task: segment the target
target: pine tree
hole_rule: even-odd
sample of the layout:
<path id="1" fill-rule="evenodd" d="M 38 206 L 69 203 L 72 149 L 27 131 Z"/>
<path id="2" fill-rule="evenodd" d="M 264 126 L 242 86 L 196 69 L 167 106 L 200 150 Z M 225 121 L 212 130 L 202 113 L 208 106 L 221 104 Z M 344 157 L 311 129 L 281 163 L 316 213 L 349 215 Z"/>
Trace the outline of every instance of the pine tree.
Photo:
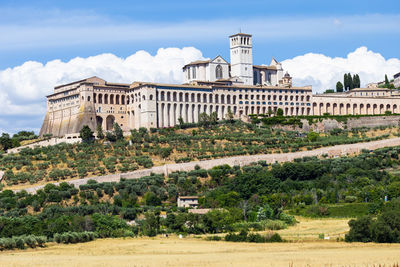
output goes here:
<path id="1" fill-rule="evenodd" d="M 388 87 L 389 85 L 389 81 L 387 76 L 385 73 L 385 86 Z"/>
<path id="2" fill-rule="evenodd" d="M 336 92 L 343 92 L 343 85 L 339 80 L 336 85 Z"/>

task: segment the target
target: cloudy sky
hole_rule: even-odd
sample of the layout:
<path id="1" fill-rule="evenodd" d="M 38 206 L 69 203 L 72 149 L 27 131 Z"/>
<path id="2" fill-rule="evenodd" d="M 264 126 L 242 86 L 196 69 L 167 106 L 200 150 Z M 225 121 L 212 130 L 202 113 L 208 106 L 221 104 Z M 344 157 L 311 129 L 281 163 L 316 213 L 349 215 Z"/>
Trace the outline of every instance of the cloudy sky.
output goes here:
<path id="1" fill-rule="evenodd" d="M 220 55 L 229 61 L 229 49 L 228 36 L 239 31 L 253 34 L 253 50 L 254 64 L 269 64 L 272 57 L 283 62 L 283 66 L 293 76 L 295 85 L 313 85 L 314 92 L 322 92 L 328 88 L 333 88 L 345 72 L 360 73 L 362 86 L 370 82 L 382 80 L 387 73 L 389 77 L 400 71 L 400 2 L 396 0 L 347 1 L 343 0 L 329 1 L 312 0 L 272 1 L 248 0 L 244 1 L 228 0 L 176 1 L 143 1 L 99 0 L 95 1 L 1 0 L 0 8 L 0 130 L 13 133 L 23 129 L 39 131 L 45 112 L 45 96 L 51 93 L 53 86 L 96 75 L 112 82 L 152 81 L 176 83 L 182 82 L 181 68 L 184 64 L 197 59 L 214 57 Z"/>

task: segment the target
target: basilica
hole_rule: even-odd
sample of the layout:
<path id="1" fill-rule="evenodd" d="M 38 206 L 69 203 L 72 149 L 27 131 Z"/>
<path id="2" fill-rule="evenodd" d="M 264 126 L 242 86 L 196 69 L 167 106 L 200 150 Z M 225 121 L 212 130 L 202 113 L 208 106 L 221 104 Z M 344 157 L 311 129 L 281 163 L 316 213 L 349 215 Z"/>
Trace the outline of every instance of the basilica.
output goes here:
<path id="1" fill-rule="evenodd" d="M 243 119 L 252 114 L 265 114 L 269 111 L 275 112 L 279 108 L 283 110 L 285 116 L 306 115 L 320 115 L 327 113 L 338 115 L 353 114 L 382 114 L 386 111 L 399 114 L 400 96 L 392 90 L 377 88 L 357 88 L 345 93 L 327 94 L 312 94 L 312 86 L 292 86 L 292 77 L 284 71 L 281 64 L 273 58 L 269 65 L 253 65 L 252 48 L 252 35 L 239 33 L 229 37 L 230 49 L 230 63 L 219 55 L 210 60 L 195 61 L 183 66 L 184 84 L 168 84 L 141 82 L 135 82 L 131 84 L 111 83 L 97 77 L 93 77 L 54 87 L 54 94 L 47 95 L 47 110 L 41 130 L 40 135 L 49 134 L 58 137 L 79 132 L 83 125 L 87 125 L 94 131 L 99 123 L 104 130 L 111 130 L 115 121 L 125 131 L 142 127 L 150 128 L 171 127 L 175 126 L 181 117 L 185 123 L 198 123 L 200 113 L 210 114 L 215 112 L 220 120 L 225 119 L 229 109 L 236 118 Z"/>

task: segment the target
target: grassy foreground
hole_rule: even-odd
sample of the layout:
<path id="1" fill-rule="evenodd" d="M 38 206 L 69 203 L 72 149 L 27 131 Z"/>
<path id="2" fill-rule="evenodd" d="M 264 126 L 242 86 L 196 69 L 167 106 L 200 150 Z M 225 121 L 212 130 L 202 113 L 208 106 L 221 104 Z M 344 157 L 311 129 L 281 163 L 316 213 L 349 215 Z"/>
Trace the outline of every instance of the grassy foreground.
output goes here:
<path id="1" fill-rule="evenodd" d="M 0 261 L 2 266 L 141 266 L 294 266 L 365 266 L 382 265 L 389 266 L 400 261 L 400 244 L 349 243 L 341 242 L 336 242 L 336 237 L 342 237 L 344 232 L 348 231 L 347 219 L 312 219 L 298 217 L 299 223 L 295 226 L 278 231 L 290 243 L 235 243 L 220 241 L 206 241 L 202 238 L 187 237 L 180 240 L 177 236 L 149 238 L 101 239 L 92 242 L 67 245 L 49 243 L 48 247 L 39 249 L 29 249 L 22 251 L 8 251 L 0 252 Z M 319 240 L 318 235 L 322 233 L 331 237 L 331 240 Z"/>
<path id="2" fill-rule="evenodd" d="M 51 244 L 44 249 L 21 251 L 10 251 L 0 253 L 0 261 L 3 266 L 143 266 L 311 266 L 365 266 L 382 265 L 389 266 L 400 261 L 400 244 L 349 243 L 328 241 L 313 241 L 290 243 L 266 243 L 262 244 L 248 243 L 211 242 L 193 238 L 180 239 L 176 237 L 165 238 L 159 237 L 154 239 L 148 238 L 118 239 L 100 239 L 93 242 L 70 245 L 61 245 Z"/>

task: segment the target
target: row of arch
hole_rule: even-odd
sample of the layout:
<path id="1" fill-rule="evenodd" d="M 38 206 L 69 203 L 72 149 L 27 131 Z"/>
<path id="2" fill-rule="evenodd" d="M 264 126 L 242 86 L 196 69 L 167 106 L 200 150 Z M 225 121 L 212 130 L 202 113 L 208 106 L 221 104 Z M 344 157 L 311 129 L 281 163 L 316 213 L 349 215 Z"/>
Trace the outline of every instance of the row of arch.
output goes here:
<path id="1" fill-rule="evenodd" d="M 125 95 L 121 95 L 115 94 L 117 95 L 111 94 L 98 94 L 94 93 L 93 98 L 94 96 L 94 103 L 103 104 L 115 104 L 120 105 L 118 104 L 125 105 Z M 88 101 L 90 101 L 90 98 L 88 98 Z"/>
<path id="2" fill-rule="evenodd" d="M 240 117 L 241 115 L 260 114 L 267 114 L 269 108 L 264 106 L 246 106 L 238 108 L 237 106 L 221 105 L 190 104 L 159 103 L 157 106 L 157 127 L 171 127 L 177 125 L 179 122 L 179 118 L 182 118 L 185 123 L 197 123 L 199 120 L 200 113 L 205 113 L 209 115 L 214 112 L 216 113 L 219 120 L 226 119 L 229 108 L 235 117 Z M 287 107 L 283 109 L 286 116 L 303 115 L 311 115 L 311 107 Z M 278 107 L 273 107 L 272 109 L 275 113 Z"/>
<path id="3" fill-rule="evenodd" d="M 397 113 L 399 112 L 397 104 L 372 104 L 366 103 L 368 104 L 360 103 L 361 104 L 353 103 L 354 104 L 346 103 L 347 104 L 341 103 L 313 103 L 314 115 L 323 115 L 324 113 L 328 113 L 334 115 L 356 115 L 360 114 L 365 115 L 369 115 L 384 114 L 387 110 L 393 113 Z"/>
<path id="4" fill-rule="evenodd" d="M 310 101 L 310 95 L 304 96 L 305 95 L 300 96 L 286 95 L 261 95 L 261 99 L 260 99 L 259 95 L 241 95 L 243 94 L 235 95 L 229 95 L 219 94 L 195 93 L 187 93 L 167 92 L 161 91 L 161 93 L 157 93 L 157 100 L 162 101 L 185 102 L 211 103 L 214 104 L 236 104 L 238 98 L 240 100 L 244 99 L 259 100 L 269 100 L 290 101 Z"/>

